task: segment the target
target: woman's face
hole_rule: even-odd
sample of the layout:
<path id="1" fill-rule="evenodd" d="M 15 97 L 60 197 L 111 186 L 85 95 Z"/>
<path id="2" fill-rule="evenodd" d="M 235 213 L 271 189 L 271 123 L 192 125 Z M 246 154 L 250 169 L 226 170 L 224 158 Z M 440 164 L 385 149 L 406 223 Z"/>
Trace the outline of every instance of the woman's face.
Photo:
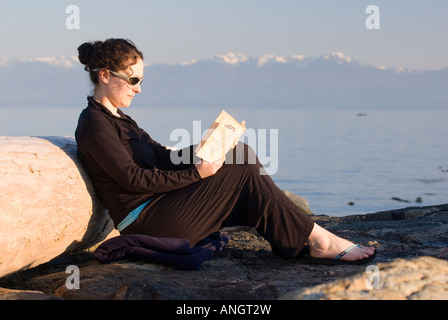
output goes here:
<path id="1" fill-rule="evenodd" d="M 130 85 L 126 80 L 109 72 L 108 82 L 107 89 L 107 97 L 113 106 L 123 108 L 130 106 L 133 99 L 136 94 L 141 92 L 140 83 L 134 86 Z M 144 73 L 144 65 L 142 60 L 138 59 L 137 64 L 131 65 L 126 69 L 117 71 L 120 75 L 142 78 Z"/>

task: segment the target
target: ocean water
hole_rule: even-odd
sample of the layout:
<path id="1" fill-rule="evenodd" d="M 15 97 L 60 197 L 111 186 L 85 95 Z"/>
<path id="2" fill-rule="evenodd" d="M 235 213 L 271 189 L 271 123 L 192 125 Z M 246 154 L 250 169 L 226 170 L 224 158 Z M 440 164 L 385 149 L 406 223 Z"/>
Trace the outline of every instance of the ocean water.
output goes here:
<path id="1" fill-rule="evenodd" d="M 251 135 L 245 136 L 245 141 L 255 149 L 274 180 L 280 188 L 289 190 L 306 198 L 313 213 L 334 216 L 360 214 L 413 206 L 421 206 L 448 203 L 448 110 L 362 110 L 308 109 L 225 109 L 237 119 L 245 121 Z M 207 109 L 177 108 L 146 108 L 133 106 L 123 111 L 131 117 L 156 140 L 163 144 L 182 147 L 191 143 L 198 143 L 201 135 L 210 125 L 221 110 L 214 108 Z M 18 108 L 0 107 L 0 136 L 73 136 L 79 114 L 83 108 Z M 415 202 L 419 197 L 422 202 Z"/>

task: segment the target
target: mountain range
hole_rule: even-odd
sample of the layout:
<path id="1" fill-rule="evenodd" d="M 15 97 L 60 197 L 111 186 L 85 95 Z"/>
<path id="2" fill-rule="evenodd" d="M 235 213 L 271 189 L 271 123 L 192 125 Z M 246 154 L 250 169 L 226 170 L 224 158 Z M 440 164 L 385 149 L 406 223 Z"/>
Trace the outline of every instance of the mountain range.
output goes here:
<path id="1" fill-rule="evenodd" d="M 164 64 L 146 65 L 145 70 L 145 79 L 142 85 L 142 93 L 134 100 L 134 104 L 143 106 L 172 107 L 212 107 L 236 108 L 240 107 L 261 108 L 355 108 L 359 109 L 374 108 L 448 108 L 448 68 L 436 71 L 416 71 L 367 65 L 339 51 L 316 57 L 306 57 L 299 55 L 288 57 L 269 55 L 253 57 L 238 53 L 229 53 L 172 65 Z M 75 57 L 49 57 L 23 61 L 0 58 L 0 107 L 83 107 L 93 88 L 89 82 L 88 75 Z"/>

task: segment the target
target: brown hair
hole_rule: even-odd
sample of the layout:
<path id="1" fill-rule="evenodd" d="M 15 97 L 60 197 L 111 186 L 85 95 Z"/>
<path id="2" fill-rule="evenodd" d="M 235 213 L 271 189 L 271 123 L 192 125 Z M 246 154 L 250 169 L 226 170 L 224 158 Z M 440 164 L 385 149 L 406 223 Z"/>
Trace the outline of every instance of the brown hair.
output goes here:
<path id="1" fill-rule="evenodd" d="M 143 61 L 143 55 L 136 47 L 132 41 L 124 39 L 116 39 L 112 38 L 104 41 L 99 41 L 87 42 L 78 47 L 78 56 L 79 60 L 85 67 L 84 69 L 89 72 L 91 81 L 96 85 L 98 84 L 98 69 L 106 68 L 115 71 L 123 70 L 130 66 L 129 59 L 134 61 L 131 65 L 136 63 L 139 58 Z"/>

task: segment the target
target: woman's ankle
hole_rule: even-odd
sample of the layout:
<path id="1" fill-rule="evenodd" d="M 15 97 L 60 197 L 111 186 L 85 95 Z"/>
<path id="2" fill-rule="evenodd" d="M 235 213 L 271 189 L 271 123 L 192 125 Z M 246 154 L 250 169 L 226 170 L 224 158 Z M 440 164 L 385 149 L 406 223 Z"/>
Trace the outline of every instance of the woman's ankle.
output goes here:
<path id="1" fill-rule="evenodd" d="M 329 258 L 337 256 L 339 253 L 352 243 L 333 234 L 332 233 L 316 224 L 315 224 L 313 229 L 308 240 L 308 244 L 310 248 L 310 255 L 317 257 Z"/>
<path id="2" fill-rule="evenodd" d="M 315 223 L 312 231 L 310 235 L 308 240 L 308 244 L 310 248 L 318 251 L 323 251 L 327 250 L 330 246 L 331 245 L 331 241 L 329 236 L 329 232 L 321 227 L 317 224 Z"/>

